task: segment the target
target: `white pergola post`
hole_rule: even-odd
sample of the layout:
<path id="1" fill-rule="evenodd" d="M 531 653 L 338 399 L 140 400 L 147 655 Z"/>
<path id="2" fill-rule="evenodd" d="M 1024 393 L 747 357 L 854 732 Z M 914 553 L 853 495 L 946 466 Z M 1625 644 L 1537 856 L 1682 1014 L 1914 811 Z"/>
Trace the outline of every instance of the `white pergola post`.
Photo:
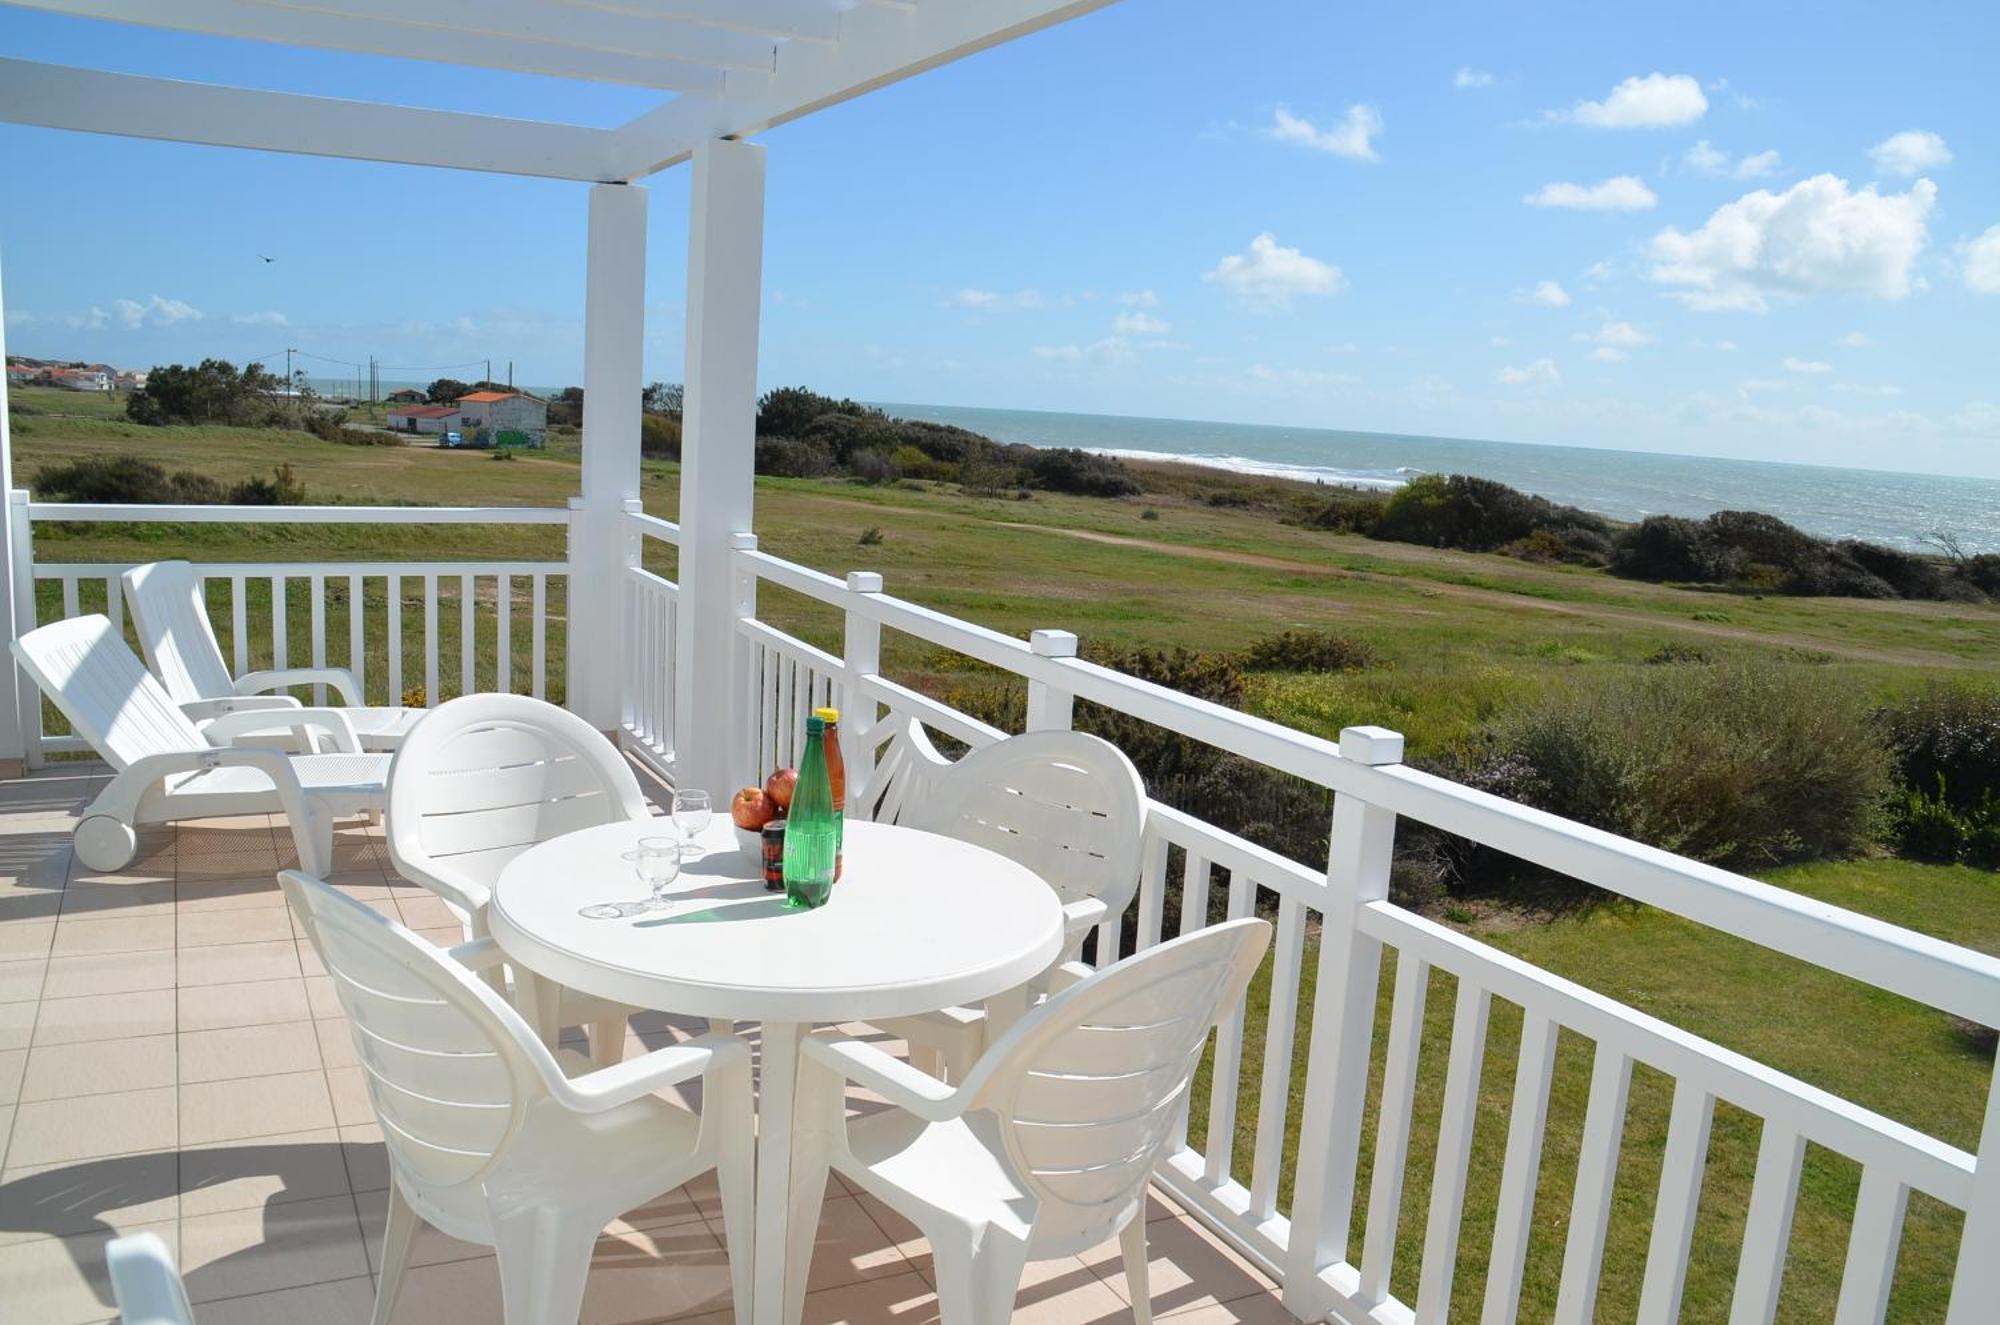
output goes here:
<path id="1" fill-rule="evenodd" d="M 675 661 L 675 776 L 679 785 L 705 788 L 724 797 L 747 771 L 737 768 L 736 737 L 745 730 L 747 689 L 737 685 L 731 540 L 752 530 L 755 427 L 763 233 L 765 153 L 761 146 L 719 138 L 702 143 L 693 154 L 686 313 L 686 361 L 680 501 L 679 593 Z"/>
<path id="2" fill-rule="evenodd" d="M 7 388 L 4 375 L 0 375 L 0 651 L 17 636 L 14 597 L 16 532 L 13 521 L 25 517 L 25 508 L 17 512 L 12 497 L 11 440 Z M 10 683 L 0 687 L 0 777 L 17 777 L 25 770 L 27 750 L 16 694 L 21 688 L 14 680 L 18 670 L 9 650 L 4 656 L 4 669 Z M 0 288 L 0 364 L 5 360 L 4 288 Z"/>
<path id="3" fill-rule="evenodd" d="M 626 502 L 639 500 L 646 243 L 646 190 L 634 185 L 596 184 L 589 196 L 581 498 L 572 504 L 568 586 L 567 707 L 604 731 L 621 725 L 619 664 L 624 655 L 623 585 L 625 540 L 621 537 Z"/>

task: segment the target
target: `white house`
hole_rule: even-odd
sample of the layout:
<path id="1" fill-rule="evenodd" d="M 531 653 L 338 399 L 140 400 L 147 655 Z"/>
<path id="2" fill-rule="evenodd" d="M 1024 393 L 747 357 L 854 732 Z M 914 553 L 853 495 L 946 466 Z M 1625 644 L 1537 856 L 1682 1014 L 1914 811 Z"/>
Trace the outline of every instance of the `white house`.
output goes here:
<path id="1" fill-rule="evenodd" d="M 112 373 L 102 365 L 93 367 L 55 370 L 52 376 L 55 385 L 65 389 L 83 392 L 109 392 L 112 388 Z"/>
<path id="2" fill-rule="evenodd" d="M 467 435 L 467 441 L 477 445 L 544 445 L 547 429 L 547 402 L 526 393 L 483 391 L 469 394 L 457 400 L 458 428 Z"/>
<path id="3" fill-rule="evenodd" d="M 386 426 L 394 431 L 424 434 L 442 434 L 452 430 L 456 425 L 458 410 L 451 405 L 409 405 L 385 411 Z"/>

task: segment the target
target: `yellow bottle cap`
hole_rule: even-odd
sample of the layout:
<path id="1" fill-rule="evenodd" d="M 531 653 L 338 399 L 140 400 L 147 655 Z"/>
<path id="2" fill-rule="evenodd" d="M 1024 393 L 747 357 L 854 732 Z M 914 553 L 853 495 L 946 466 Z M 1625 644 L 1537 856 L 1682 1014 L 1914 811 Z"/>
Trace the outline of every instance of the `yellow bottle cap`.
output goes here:
<path id="1" fill-rule="evenodd" d="M 837 723 L 840 717 L 838 709 L 833 707 L 820 707 L 814 709 L 811 716 L 819 718 L 824 722 L 831 723 Z"/>

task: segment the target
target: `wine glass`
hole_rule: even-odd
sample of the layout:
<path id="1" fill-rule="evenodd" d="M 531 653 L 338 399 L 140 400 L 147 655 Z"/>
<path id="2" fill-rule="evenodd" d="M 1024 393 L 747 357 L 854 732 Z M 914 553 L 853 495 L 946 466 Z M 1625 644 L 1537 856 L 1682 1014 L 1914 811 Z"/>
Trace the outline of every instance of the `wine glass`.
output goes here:
<path id="1" fill-rule="evenodd" d="M 650 888 L 651 900 L 645 909 L 654 910 L 664 909 L 670 905 L 665 892 L 678 877 L 680 870 L 681 842 L 673 837 L 656 836 L 639 839 L 633 856 L 635 873 Z"/>
<path id="2" fill-rule="evenodd" d="M 712 806 L 709 793 L 699 789 L 681 789 L 674 792 L 671 810 L 672 819 L 685 840 L 685 855 L 691 858 L 699 856 L 702 851 L 695 845 L 697 837 L 709 827 L 712 816 Z"/>

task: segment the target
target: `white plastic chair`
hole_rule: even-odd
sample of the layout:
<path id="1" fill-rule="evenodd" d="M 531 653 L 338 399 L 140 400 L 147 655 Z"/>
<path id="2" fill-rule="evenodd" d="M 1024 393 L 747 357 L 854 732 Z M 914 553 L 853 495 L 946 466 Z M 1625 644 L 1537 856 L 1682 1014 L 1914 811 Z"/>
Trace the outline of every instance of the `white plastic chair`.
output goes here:
<path id="1" fill-rule="evenodd" d="M 1118 1234 L 1137 1322 L 1151 1320 L 1144 1209 L 1146 1185 L 1175 1131 L 1210 1030 L 1236 1005 L 1269 945 L 1270 925 L 1259 919 L 1222 923 L 1146 950 L 1099 972 L 1069 963 L 1057 973 L 1064 988 L 1000 1036 L 958 1087 L 947 1086 L 864 1041 L 815 1038 L 806 1042 L 799 1079 L 785 1320 L 797 1322 L 827 1173 L 835 1170 L 913 1222 L 931 1242 L 942 1325 L 1005 1325 L 1026 1262 L 1078 1254 Z M 875 1092 L 896 1108 L 848 1119 L 844 1094 L 849 1081 Z"/>
<path id="2" fill-rule="evenodd" d="M 1098 737 L 1071 731 L 1032 732 L 972 751 L 954 763 L 940 759 L 913 720 L 897 740 L 911 766 L 898 772 L 907 789 L 922 781 L 922 794 L 899 800 L 897 822 L 986 847 L 1031 869 L 1057 892 L 1065 909 L 1065 958 L 1074 956 L 1093 927 L 1122 915 L 1137 888 L 1145 823 L 1146 792 L 1136 769 L 1122 751 Z M 960 1079 L 984 1047 L 984 1014 L 977 1009 L 951 1008 L 932 1013 L 878 1023 L 882 1029 L 907 1041 L 918 1060 L 941 1061 L 953 1079 Z"/>
<path id="3" fill-rule="evenodd" d="M 122 1325 L 193 1325 L 193 1317 L 182 1279 L 165 1242 L 154 1233 L 139 1233 L 113 1239 L 106 1246 L 106 1264 Z"/>
<path id="4" fill-rule="evenodd" d="M 652 817 L 632 768 L 604 736 L 584 720 L 555 705 L 524 696 L 484 693 L 452 700 L 432 711 L 413 730 L 391 764 L 386 839 L 398 873 L 439 895 L 462 921 L 468 939 L 485 938 L 491 889 L 503 867 L 527 848 L 556 836 L 607 823 Z M 553 1019 L 537 1015 L 545 1035 L 562 1025 L 587 1025 L 595 1059 L 606 1066 L 622 1057 L 625 1020 L 638 1009 L 563 990 Z M 538 980 L 535 988 L 546 995 L 553 990 Z"/>
<path id="5" fill-rule="evenodd" d="M 298 701 L 289 695 L 264 693 L 296 685 L 317 684 L 329 687 L 341 698 L 340 709 L 354 729 L 363 750 L 394 750 L 424 712 L 414 708 L 364 706 L 361 688 L 352 672 L 345 668 L 307 667 L 252 672 L 233 679 L 206 610 L 200 579 L 186 560 L 147 563 L 127 570 L 122 577 L 126 601 L 147 660 L 172 699 L 197 720 L 228 713 L 298 707 Z M 255 732 L 238 739 L 257 739 Z"/>
<path id="6" fill-rule="evenodd" d="M 30 630 L 11 645 L 18 661 L 85 740 L 116 770 L 116 776 L 85 812 L 75 831 L 76 856 L 93 871 L 108 872 L 123 868 L 136 853 L 136 826 L 207 817 L 282 812 L 291 819 L 305 869 L 322 876 L 332 868 L 332 818 L 380 811 L 385 803 L 388 756 L 360 753 L 352 728 L 338 710 L 301 708 L 222 715 L 199 725 L 175 705 L 105 617 L 90 614 Z M 312 753 L 290 755 L 270 748 L 224 747 L 242 731 L 275 725 L 296 734 Z M 330 739 L 334 752 L 317 752 L 319 739 Z"/>
<path id="7" fill-rule="evenodd" d="M 581 1055 L 546 1048 L 519 1015 L 474 973 L 502 960 L 490 938 L 444 951 L 333 888 L 296 871 L 283 871 L 279 881 L 331 978 L 347 1018 L 388 1154 L 393 1178 L 373 1322 L 388 1325 L 420 1222 L 497 1252 L 505 1319 L 517 1325 L 570 1325 L 578 1318 L 595 1241 L 609 1221 L 712 1169 L 718 1178 L 738 1325 L 746 1321 L 751 1289 L 752 1112 L 749 1051 L 736 1037 L 709 1035 L 594 1071 Z M 699 1115 L 654 1094 L 698 1077 L 702 1083 Z"/>

